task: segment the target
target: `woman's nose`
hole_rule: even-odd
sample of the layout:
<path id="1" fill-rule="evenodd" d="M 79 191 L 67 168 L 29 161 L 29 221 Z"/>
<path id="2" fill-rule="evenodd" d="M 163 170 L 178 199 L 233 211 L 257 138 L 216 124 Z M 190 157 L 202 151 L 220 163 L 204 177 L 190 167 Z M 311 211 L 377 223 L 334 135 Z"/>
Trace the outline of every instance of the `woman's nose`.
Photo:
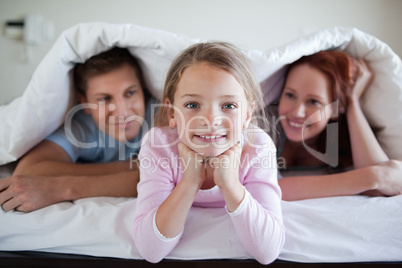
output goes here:
<path id="1" fill-rule="evenodd" d="M 299 117 L 300 118 L 304 118 L 306 115 L 306 108 L 304 104 L 297 104 L 295 108 L 294 107 L 294 112 L 295 116 Z"/>

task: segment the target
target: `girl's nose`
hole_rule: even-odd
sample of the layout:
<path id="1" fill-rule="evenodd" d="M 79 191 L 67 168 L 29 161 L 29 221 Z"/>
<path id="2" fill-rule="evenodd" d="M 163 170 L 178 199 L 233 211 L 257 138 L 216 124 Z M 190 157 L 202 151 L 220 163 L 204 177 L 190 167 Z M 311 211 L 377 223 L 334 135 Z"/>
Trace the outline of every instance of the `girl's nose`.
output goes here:
<path id="1" fill-rule="evenodd" d="M 222 116 L 213 111 L 210 111 L 204 115 L 201 120 L 200 119 L 202 125 L 218 126 L 222 124 Z"/>
<path id="2" fill-rule="evenodd" d="M 222 117 L 220 116 L 214 116 L 214 117 L 210 119 L 211 125 L 214 126 L 218 126 L 222 124 Z"/>
<path id="3" fill-rule="evenodd" d="M 208 118 L 206 117 L 202 117 L 200 121 L 203 126 L 208 125 L 213 126 L 217 126 L 221 125 L 222 121 L 222 118 L 218 117 L 220 116 L 214 116 L 216 117 Z"/>

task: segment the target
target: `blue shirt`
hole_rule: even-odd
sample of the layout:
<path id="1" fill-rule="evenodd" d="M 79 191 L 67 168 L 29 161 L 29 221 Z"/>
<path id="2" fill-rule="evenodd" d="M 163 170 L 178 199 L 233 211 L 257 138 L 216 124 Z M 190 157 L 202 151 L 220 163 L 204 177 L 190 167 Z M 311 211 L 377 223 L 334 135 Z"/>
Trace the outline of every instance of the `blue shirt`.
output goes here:
<path id="1" fill-rule="evenodd" d="M 71 121 L 71 128 L 67 129 L 67 133 L 66 135 L 66 125 L 63 125 L 58 129 L 47 137 L 46 139 L 55 143 L 65 150 L 73 162 L 94 163 L 102 163 L 127 160 L 138 154 L 140 148 L 142 136 L 151 128 L 151 113 L 152 107 L 156 102 L 156 100 L 151 98 L 146 105 L 145 117 L 145 121 L 142 126 L 139 135 L 133 140 L 125 142 L 120 142 L 109 136 L 98 128 L 90 115 L 85 113 L 83 109 L 78 110 L 74 115 Z M 68 133 L 73 135 L 66 136 Z"/>

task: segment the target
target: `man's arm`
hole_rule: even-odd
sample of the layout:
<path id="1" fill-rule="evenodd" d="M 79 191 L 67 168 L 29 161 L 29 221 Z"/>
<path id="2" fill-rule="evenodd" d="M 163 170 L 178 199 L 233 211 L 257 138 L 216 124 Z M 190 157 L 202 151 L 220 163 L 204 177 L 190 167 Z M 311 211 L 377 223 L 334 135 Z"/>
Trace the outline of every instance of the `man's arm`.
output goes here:
<path id="1" fill-rule="evenodd" d="M 13 175 L 0 181 L 0 203 L 5 211 L 16 209 L 25 212 L 32 211 L 59 202 L 74 200 L 81 198 L 100 196 L 133 197 L 137 195 L 136 187 L 139 179 L 138 165 L 136 161 L 129 161 L 100 164 L 77 164 L 73 163 L 67 153 L 60 147 L 54 143 L 49 141 L 44 141 L 37 146 L 20 160 Z"/>
<path id="2" fill-rule="evenodd" d="M 39 144 L 23 157 L 19 162 L 15 170 L 13 175 L 22 175 L 20 174 L 29 175 L 56 176 L 64 175 L 77 176 L 84 176 L 82 175 L 90 176 L 111 174 L 132 170 L 130 169 L 136 165 L 136 160 L 131 161 L 127 161 L 92 164 L 81 164 L 73 163 L 69 156 L 60 146 L 53 142 L 45 140 Z"/>

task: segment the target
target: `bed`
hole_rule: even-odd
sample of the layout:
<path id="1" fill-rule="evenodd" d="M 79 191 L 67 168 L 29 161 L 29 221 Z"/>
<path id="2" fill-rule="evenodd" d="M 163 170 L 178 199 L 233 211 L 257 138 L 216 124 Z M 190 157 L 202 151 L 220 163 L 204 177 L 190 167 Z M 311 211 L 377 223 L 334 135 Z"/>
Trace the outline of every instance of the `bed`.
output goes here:
<path id="1" fill-rule="evenodd" d="M 37 68 L 23 95 L 9 104 L 0 107 L 0 179 L 9 176 L 21 156 L 63 123 L 65 115 L 74 103 L 75 98 L 70 81 L 70 71 L 75 63 L 84 61 L 91 56 L 114 46 L 127 47 L 139 60 L 145 74 L 145 80 L 151 92 L 156 98 L 160 98 L 165 75 L 171 61 L 182 49 L 202 40 L 130 24 L 82 23 L 64 31 Z M 143 260 L 136 249 L 131 235 L 136 204 L 136 198 L 97 197 L 56 204 L 30 213 L 0 211 L 0 267 L 85 267 L 89 266 L 108 267 L 114 265 L 147 267 L 151 265 Z M 345 196 L 288 202 L 282 201 L 286 238 L 286 242 L 278 259 L 271 265 L 281 267 L 347 264 L 352 267 L 355 263 L 371 266 L 379 264 L 402 264 L 402 196 L 388 197 Z M 362 107 L 383 148 L 391 158 L 402 160 L 402 61 L 387 45 L 376 38 L 355 28 L 334 27 L 296 40 L 281 47 L 263 51 L 248 49 L 242 49 L 251 62 L 263 90 L 266 103 L 277 100 L 284 78 L 285 65 L 300 57 L 327 49 L 340 49 L 369 62 L 375 74 L 375 79 L 362 100 Z M 228 217 L 223 209 L 191 208 L 181 242 L 160 264 L 166 266 L 205 266 L 212 267 L 227 264 L 234 267 L 260 267 L 241 246 Z"/>

